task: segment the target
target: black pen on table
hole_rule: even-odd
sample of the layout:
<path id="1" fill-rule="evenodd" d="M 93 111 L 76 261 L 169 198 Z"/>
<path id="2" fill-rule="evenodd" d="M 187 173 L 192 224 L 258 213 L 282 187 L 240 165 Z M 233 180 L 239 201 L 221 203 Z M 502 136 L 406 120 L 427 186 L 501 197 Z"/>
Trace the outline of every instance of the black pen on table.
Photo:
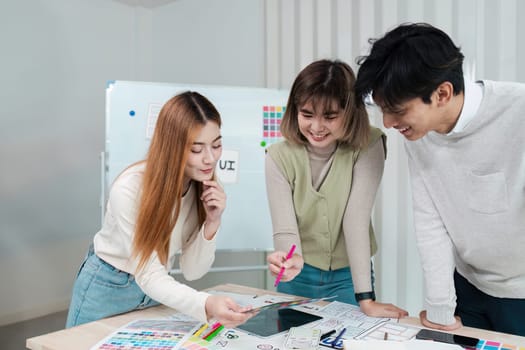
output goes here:
<path id="1" fill-rule="evenodd" d="M 327 338 L 336 332 L 336 330 L 334 329 L 324 334 L 319 338 L 322 340 L 323 340 Z"/>

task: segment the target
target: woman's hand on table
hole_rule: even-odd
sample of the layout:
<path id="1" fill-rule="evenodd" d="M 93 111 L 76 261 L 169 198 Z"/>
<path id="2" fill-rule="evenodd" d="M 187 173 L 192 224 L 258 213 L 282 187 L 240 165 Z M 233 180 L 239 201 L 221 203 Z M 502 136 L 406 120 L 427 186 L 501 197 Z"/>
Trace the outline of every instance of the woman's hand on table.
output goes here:
<path id="1" fill-rule="evenodd" d="M 371 299 L 360 300 L 359 303 L 360 308 L 367 316 L 376 317 L 401 318 L 408 316 L 408 312 L 405 310 L 400 308 L 395 305 L 388 303 L 383 303 L 377 302 Z"/>

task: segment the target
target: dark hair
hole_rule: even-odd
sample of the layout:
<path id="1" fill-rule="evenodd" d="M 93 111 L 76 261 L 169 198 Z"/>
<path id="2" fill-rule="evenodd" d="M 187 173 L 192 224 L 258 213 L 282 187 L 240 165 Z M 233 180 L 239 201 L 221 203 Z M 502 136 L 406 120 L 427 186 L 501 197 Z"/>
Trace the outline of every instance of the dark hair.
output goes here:
<path id="1" fill-rule="evenodd" d="M 318 60 L 305 67 L 297 76 L 292 86 L 280 129 L 283 136 L 289 141 L 295 144 L 304 144 L 308 142 L 299 130 L 298 119 L 298 113 L 300 108 L 309 101 L 321 111 L 326 111 L 334 100 L 338 102 L 339 106 L 343 111 L 343 135 L 339 142 L 359 149 L 367 144 L 370 125 L 368 117 L 364 104 L 356 105 L 354 90 L 355 77 L 354 73 L 349 65 L 339 60 Z"/>
<path id="2" fill-rule="evenodd" d="M 360 66 L 356 83 L 356 98 L 362 102 L 371 92 L 376 101 L 380 101 L 381 106 L 392 109 L 410 99 L 419 97 L 426 103 L 430 103 L 430 96 L 442 82 L 449 81 L 453 86 L 455 96 L 464 91 L 464 81 L 462 67 L 464 56 L 445 32 L 427 23 L 405 23 L 388 32 L 381 39 L 370 39 L 369 42 L 372 46 L 369 56 L 359 56 L 357 62 Z"/>

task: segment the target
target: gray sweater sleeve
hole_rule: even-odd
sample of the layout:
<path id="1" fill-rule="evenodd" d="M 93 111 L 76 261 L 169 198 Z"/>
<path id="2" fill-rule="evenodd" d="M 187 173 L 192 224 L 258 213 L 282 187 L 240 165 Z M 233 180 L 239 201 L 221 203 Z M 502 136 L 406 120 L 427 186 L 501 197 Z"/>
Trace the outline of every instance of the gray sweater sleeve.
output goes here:
<path id="1" fill-rule="evenodd" d="M 385 159 L 385 151 L 383 138 L 379 138 L 377 142 L 361 152 L 354 167 L 352 181 L 352 186 L 348 202 L 343 219 L 343 228 L 355 292 L 358 293 L 372 291 L 371 272 L 371 260 L 369 229 L 372 208 L 374 204 L 377 191 L 383 174 Z"/>
<path id="2" fill-rule="evenodd" d="M 277 251 L 288 251 L 293 243 L 296 245 L 295 254 L 302 255 L 302 251 L 293 202 L 291 187 L 279 168 L 269 154 L 265 158 L 265 174 L 267 194 L 271 217 L 272 221 L 274 249 Z"/>
<path id="3" fill-rule="evenodd" d="M 455 324 L 454 312 L 456 307 L 456 298 L 453 274 L 455 268 L 454 247 L 446 228 L 424 183 L 417 164 L 411 153 L 407 148 L 407 154 L 411 180 L 416 240 L 422 267 L 425 286 L 425 307 L 427 311 L 427 319 L 432 322 L 444 325 Z"/>

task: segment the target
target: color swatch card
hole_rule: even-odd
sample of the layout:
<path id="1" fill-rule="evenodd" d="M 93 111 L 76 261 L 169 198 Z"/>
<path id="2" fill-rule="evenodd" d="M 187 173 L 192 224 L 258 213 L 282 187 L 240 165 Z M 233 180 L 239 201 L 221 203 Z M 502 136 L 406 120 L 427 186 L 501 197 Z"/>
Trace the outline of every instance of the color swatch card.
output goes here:
<path id="1" fill-rule="evenodd" d="M 92 350 L 163 350 L 178 349 L 185 340 L 189 338 L 200 324 L 198 321 L 181 321 L 165 319 L 144 319 L 134 321 L 120 328 L 116 331 L 91 348 Z"/>
<path id="2" fill-rule="evenodd" d="M 270 106 L 266 105 L 262 107 L 263 116 L 262 125 L 262 132 L 263 140 L 261 144 L 264 146 L 268 146 L 272 144 L 281 140 L 282 136 L 280 129 L 281 122 L 285 112 L 286 108 L 285 106 Z"/>
<path id="3" fill-rule="evenodd" d="M 481 350 L 525 350 L 525 344 L 521 346 L 504 343 L 501 343 L 497 341 L 484 340 L 480 340 L 476 348 L 476 349 Z"/>

